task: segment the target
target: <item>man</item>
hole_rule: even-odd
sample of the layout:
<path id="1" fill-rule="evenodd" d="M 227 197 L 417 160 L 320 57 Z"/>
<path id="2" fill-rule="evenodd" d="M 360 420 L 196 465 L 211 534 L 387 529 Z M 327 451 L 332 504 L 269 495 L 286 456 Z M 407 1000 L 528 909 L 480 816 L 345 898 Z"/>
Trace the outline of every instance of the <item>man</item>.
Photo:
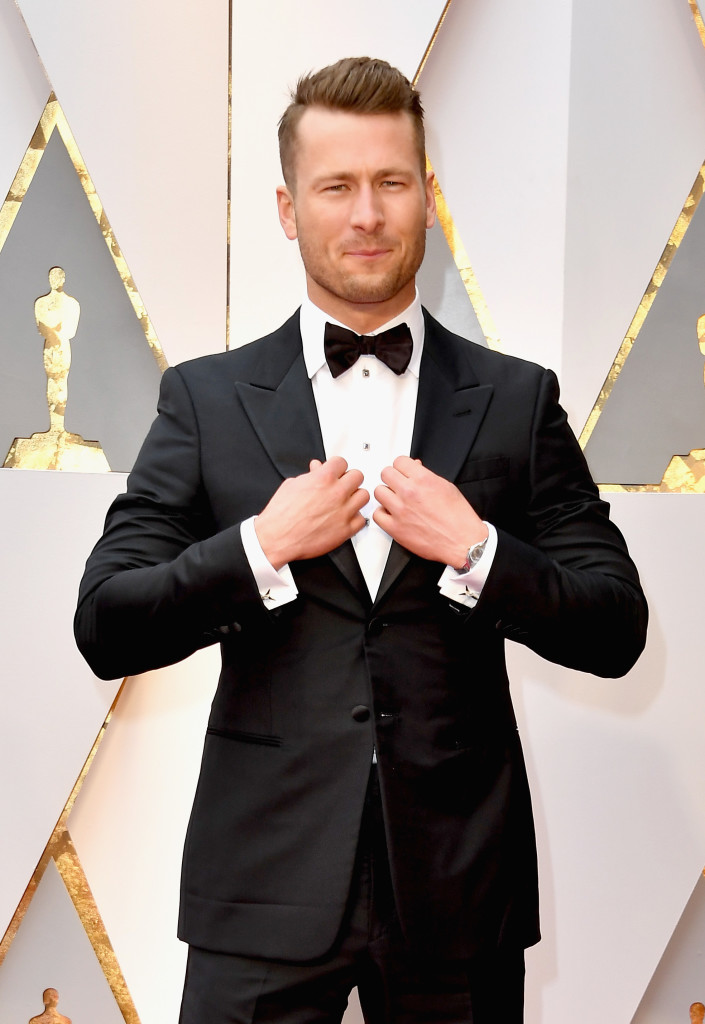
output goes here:
<path id="1" fill-rule="evenodd" d="M 308 290 L 302 308 L 272 336 L 235 351 L 193 361 L 165 372 L 157 419 L 87 567 L 75 622 L 79 644 L 97 674 L 110 678 L 172 663 L 217 640 L 224 654 L 184 856 L 180 935 L 191 944 L 181 1020 L 185 1023 L 339 1021 L 355 984 L 367 1021 L 496 1024 L 522 1021 L 524 948 L 538 940 L 535 847 L 529 795 L 504 664 L 505 637 L 524 643 L 548 659 L 605 676 L 628 671 L 644 645 L 646 609 L 635 568 L 598 495 L 559 405 L 554 374 L 526 362 L 498 355 L 450 334 L 420 308 L 414 281 L 435 214 L 432 175 L 425 170 L 422 108 L 405 77 L 381 60 L 347 59 L 301 81 L 279 127 L 284 184 L 276 194 L 286 237 L 299 240 Z"/>

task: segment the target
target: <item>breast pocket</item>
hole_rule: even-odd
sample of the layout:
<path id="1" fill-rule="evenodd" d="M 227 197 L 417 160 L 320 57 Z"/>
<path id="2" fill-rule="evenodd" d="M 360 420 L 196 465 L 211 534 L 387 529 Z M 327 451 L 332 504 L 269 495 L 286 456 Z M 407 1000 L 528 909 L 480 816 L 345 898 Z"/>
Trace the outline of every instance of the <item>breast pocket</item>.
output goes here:
<path id="1" fill-rule="evenodd" d="M 468 460 L 462 468 L 455 482 L 461 492 L 481 518 L 491 521 L 504 516 L 506 503 L 510 497 L 511 487 L 509 478 L 510 470 L 510 461 L 508 457 L 499 456 L 493 458 Z"/>
<path id="2" fill-rule="evenodd" d="M 467 483 L 505 477 L 509 474 L 509 458 L 500 456 L 492 458 L 476 460 L 468 460 L 462 468 L 456 480 L 458 486 Z"/>

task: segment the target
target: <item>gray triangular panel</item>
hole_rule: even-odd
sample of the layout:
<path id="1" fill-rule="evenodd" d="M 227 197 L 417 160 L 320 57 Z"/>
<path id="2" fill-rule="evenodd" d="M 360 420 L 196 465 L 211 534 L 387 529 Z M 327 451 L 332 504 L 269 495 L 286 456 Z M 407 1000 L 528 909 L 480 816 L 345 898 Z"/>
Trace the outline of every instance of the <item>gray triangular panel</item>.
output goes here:
<path id="1" fill-rule="evenodd" d="M 124 1024 L 124 1020 L 87 936 L 54 863 L 50 862 L 0 969 L 0 1019 L 8 1024 L 23 1024 L 43 1011 L 42 994 L 46 988 L 55 988 L 60 996 L 58 1010 L 77 1024 L 83 1021 L 104 1024 Z"/>
<path id="2" fill-rule="evenodd" d="M 586 455 L 595 479 L 600 482 L 631 485 L 659 483 L 672 457 L 705 447 L 705 389 L 703 385 L 703 358 L 698 345 L 697 320 L 705 311 L 705 203 L 701 203 L 695 213 L 648 314 L 586 446 Z M 586 317 L 589 312 L 586 287 Z"/>
<path id="3" fill-rule="evenodd" d="M 418 276 L 418 288 L 424 304 L 434 316 L 450 330 L 473 341 L 486 346 L 486 340 L 440 224 L 437 222 L 427 234 L 427 246 L 425 259 Z"/>
<path id="4" fill-rule="evenodd" d="M 71 344 L 72 362 L 68 382 L 66 429 L 101 444 L 112 470 L 128 471 L 132 466 L 140 444 L 154 416 L 160 373 L 59 132 L 54 130 L 0 255 L 0 445 L 3 460 L 14 438 L 49 429 L 42 341 L 34 317 L 34 300 L 48 292 L 48 270 L 57 265 L 66 271 L 65 292 L 79 300 L 81 311 L 77 332 Z"/>

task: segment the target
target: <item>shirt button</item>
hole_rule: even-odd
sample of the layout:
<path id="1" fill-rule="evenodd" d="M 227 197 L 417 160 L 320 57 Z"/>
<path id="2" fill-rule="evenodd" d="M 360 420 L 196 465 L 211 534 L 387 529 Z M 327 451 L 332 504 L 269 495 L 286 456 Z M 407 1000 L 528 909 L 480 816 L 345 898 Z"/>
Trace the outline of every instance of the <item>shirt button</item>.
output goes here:
<path id="1" fill-rule="evenodd" d="M 363 705 L 357 705 L 351 710 L 351 715 L 354 720 L 361 723 L 369 720 L 370 716 L 370 711 L 368 707 Z"/>
<path id="2" fill-rule="evenodd" d="M 371 448 L 371 444 L 368 442 L 363 442 L 362 447 L 364 452 L 365 451 L 369 451 Z"/>
<path id="3" fill-rule="evenodd" d="M 369 369 L 365 368 L 362 371 L 362 375 L 365 379 L 370 377 L 370 373 Z"/>

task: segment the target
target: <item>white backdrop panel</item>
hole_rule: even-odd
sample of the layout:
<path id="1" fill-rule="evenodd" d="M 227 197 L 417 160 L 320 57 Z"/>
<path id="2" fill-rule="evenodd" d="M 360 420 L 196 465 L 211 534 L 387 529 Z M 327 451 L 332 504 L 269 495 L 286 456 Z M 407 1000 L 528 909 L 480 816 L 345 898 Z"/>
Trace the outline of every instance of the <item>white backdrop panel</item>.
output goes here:
<path id="1" fill-rule="evenodd" d="M 702 631 L 702 601 L 697 598 L 705 572 L 705 550 L 702 544 L 702 501 L 694 495 L 610 494 L 615 517 L 627 535 L 650 603 L 651 619 L 646 653 L 625 680 L 602 680 L 548 665 L 521 649 L 512 648 L 510 669 L 532 783 L 540 850 L 544 941 L 528 955 L 527 1020 L 544 1024 L 630 1021 L 705 863 L 705 819 L 701 784 L 705 773 L 705 747 L 701 741 L 705 702 L 698 646 Z M 654 546 L 654 537 L 669 537 L 669 558 L 662 558 Z"/>
<path id="2" fill-rule="evenodd" d="M 566 131 L 568 120 L 569 49 L 571 5 L 559 0 L 535 0 L 519 5 L 510 0 L 455 0 L 419 82 L 428 120 L 427 148 L 452 215 L 506 350 L 561 371 L 562 287 L 565 210 Z"/>
<path id="3" fill-rule="evenodd" d="M 4 199 L 24 156 L 49 95 L 50 87 L 14 0 L 0 0 L 0 204 Z"/>
<path id="4" fill-rule="evenodd" d="M 0 469 L 0 502 L 3 542 L 0 552 L 0 577 L 3 581 L 0 616 L 2 662 L 3 712 L 0 718 L 0 746 L 3 768 L 0 790 L 0 818 L 5 836 L 12 839 L 2 843 L 2 868 L 0 886 L 0 935 L 4 934 L 75 783 L 117 691 L 117 683 L 100 683 L 88 668 L 73 643 L 72 624 L 76 595 L 85 560 L 102 525 L 107 504 L 125 480 L 119 477 Z"/>
<path id="5" fill-rule="evenodd" d="M 70 831 L 140 1017 L 141 1024 L 161 1024 L 177 1020 L 185 967 L 186 947 L 177 940 L 176 931 L 181 853 L 198 772 L 209 707 L 219 668 L 219 649 L 211 648 L 176 666 L 129 680 L 69 821 Z"/>
<path id="6" fill-rule="evenodd" d="M 90 0 L 63 0 L 59 5 L 40 0 L 20 0 L 20 6 L 36 45 L 169 362 L 225 347 L 228 6 L 226 0 L 174 5 L 166 0 L 127 0 L 121 3 L 96 4 Z"/>

